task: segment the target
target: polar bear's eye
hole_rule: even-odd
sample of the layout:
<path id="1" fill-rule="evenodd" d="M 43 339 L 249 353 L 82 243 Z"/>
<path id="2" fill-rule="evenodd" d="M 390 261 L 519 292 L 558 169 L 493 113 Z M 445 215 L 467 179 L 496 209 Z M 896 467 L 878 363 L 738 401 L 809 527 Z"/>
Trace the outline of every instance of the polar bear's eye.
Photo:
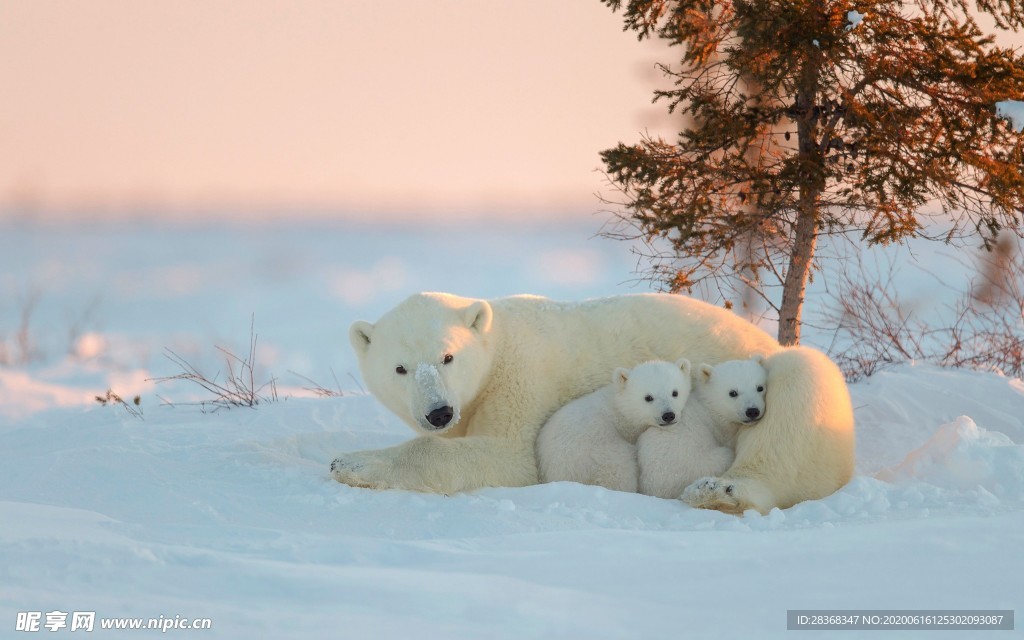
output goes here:
<path id="1" fill-rule="evenodd" d="M 654 398 L 650 395 L 646 395 L 644 399 L 645 399 L 646 402 L 653 402 Z"/>
<path id="2" fill-rule="evenodd" d="M 757 392 L 764 392 L 764 390 L 765 390 L 763 386 L 758 386 L 757 388 Z"/>
<path id="3" fill-rule="evenodd" d="M 398 365 L 395 370 L 397 374 L 402 375 L 406 375 L 407 371 L 405 367 L 401 365 Z"/>
<path id="4" fill-rule="evenodd" d="M 443 364 L 447 365 L 448 364 L 452 362 L 454 358 L 452 354 L 445 354 L 443 358 Z"/>
<path id="5" fill-rule="evenodd" d="M 729 396 L 734 398 L 738 396 L 738 392 L 736 390 L 732 390 L 729 392 Z"/>
<path id="6" fill-rule="evenodd" d="M 678 392 L 677 390 L 673 390 L 671 395 L 673 396 L 671 397 L 678 397 Z"/>

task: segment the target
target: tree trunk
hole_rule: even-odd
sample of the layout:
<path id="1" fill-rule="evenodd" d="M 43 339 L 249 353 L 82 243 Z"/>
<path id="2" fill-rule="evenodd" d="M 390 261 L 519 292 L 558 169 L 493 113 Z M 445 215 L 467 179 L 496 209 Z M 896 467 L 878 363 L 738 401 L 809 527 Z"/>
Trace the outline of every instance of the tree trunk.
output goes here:
<path id="1" fill-rule="evenodd" d="M 801 188 L 801 200 L 794 235 L 794 245 L 784 283 L 779 316 L 778 339 L 781 345 L 787 346 L 799 344 L 800 338 L 802 305 L 804 301 L 807 281 L 815 248 L 817 225 L 817 213 L 816 194 L 806 193 Z"/>
<path id="2" fill-rule="evenodd" d="M 756 228 L 746 232 L 738 243 L 738 260 L 742 261 L 740 292 L 740 315 L 746 319 L 756 323 L 763 313 L 759 266 L 763 261 L 764 227 L 760 223 Z M 762 164 L 767 134 L 762 133 L 749 142 L 743 158 L 751 166 L 760 168 Z M 761 107 L 761 97 L 764 92 L 762 84 L 755 78 L 745 73 L 741 78 L 744 93 L 750 96 L 754 105 Z M 761 217 L 761 208 L 753 196 L 739 207 L 745 217 Z M 752 182 L 743 186 L 753 194 Z"/>
<path id="3" fill-rule="evenodd" d="M 823 157 L 817 147 L 818 117 L 816 106 L 820 72 L 818 60 L 811 59 L 806 62 L 801 74 L 795 105 L 797 116 L 798 150 L 800 165 L 799 197 L 792 249 L 784 283 L 779 315 L 778 341 L 785 346 L 800 344 L 801 316 L 807 282 L 814 253 L 818 223 L 818 199 L 824 188 L 823 179 Z"/>

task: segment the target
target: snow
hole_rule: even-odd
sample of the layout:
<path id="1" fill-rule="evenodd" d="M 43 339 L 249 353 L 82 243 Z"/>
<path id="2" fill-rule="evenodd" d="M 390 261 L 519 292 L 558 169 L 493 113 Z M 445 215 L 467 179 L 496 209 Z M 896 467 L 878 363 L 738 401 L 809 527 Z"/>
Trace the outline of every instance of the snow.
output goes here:
<path id="1" fill-rule="evenodd" d="M 951 490 L 979 491 L 992 498 L 991 502 L 998 503 L 1002 500 L 1020 501 L 1024 487 L 1024 448 L 1015 446 L 1012 440 L 1003 433 L 987 431 L 977 426 L 969 417 L 960 416 L 955 421 L 942 426 L 923 446 L 909 453 L 900 464 L 877 474 L 878 479 L 893 482 L 921 479 L 932 485 Z"/>
<path id="2" fill-rule="evenodd" d="M 418 365 L 414 374 L 417 387 L 424 396 L 426 409 L 431 409 L 448 406 L 450 400 L 446 397 L 444 384 L 437 366 L 433 364 L 424 363 Z M 456 403 L 451 419 L 456 425 L 460 419 L 460 406 Z"/>
<path id="3" fill-rule="evenodd" d="M 682 503 L 568 483 L 485 490 L 450 496 L 355 489 L 330 480 L 327 466 L 338 452 L 392 446 L 413 433 L 347 375 L 357 372 L 344 332 L 353 319 L 374 319 L 409 291 L 433 289 L 489 297 L 527 290 L 567 300 L 637 290 L 625 283 L 635 260 L 617 243 L 590 240 L 587 225 L 544 229 L 445 228 L 376 230 L 355 228 L 139 229 L 47 229 L 26 225 L 0 233 L 0 335 L 10 349 L 25 292 L 40 292 L 31 334 L 44 360 L 0 368 L 0 630 L 13 631 L 17 612 L 96 611 L 97 617 L 212 618 L 215 638 L 347 636 L 441 638 L 785 637 L 787 609 L 1012 609 L 1019 603 L 1024 541 L 1024 382 L 993 374 L 915 365 L 893 366 L 850 386 L 858 424 L 856 478 L 836 495 L 768 514 L 739 517 L 687 508 Z M 175 373 L 160 351 L 167 345 L 211 371 L 224 368 L 212 345 L 246 349 L 251 312 L 259 335 L 257 377 L 278 376 L 282 401 L 211 413 L 184 402 L 204 395 L 180 383 L 157 386 L 150 378 Z M 143 419 L 92 399 L 110 388 L 124 397 L 142 394 Z M 335 387 L 333 369 L 346 395 L 316 398 L 290 370 Z M 65 325 L 100 291 L 98 310 L 71 338 Z M 827 346 L 830 332 L 808 328 L 808 339 Z M 908 287 L 928 295 L 926 279 L 912 275 Z M 932 263 L 928 270 L 950 286 L 957 280 Z M 977 637 L 969 632 L 946 632 L 943 638 Z"/>
<path id="4" fill-rule="evenodd" d="M 1019 132 L 1024 131 L 1024 101 L 1011 100 L 996 102 L 997 115 L 1010 120 L 1015 130 Z"/>
<path id="5" fill-rule="evenodd" d="M 861 22 L 864 18 L 866 14 L 865 13 L 861 13 L 855 10 L 850 10 L 847 14 L 848 26 L 847 24 L 846 30 L 849 31 L 855 29 Z"/>

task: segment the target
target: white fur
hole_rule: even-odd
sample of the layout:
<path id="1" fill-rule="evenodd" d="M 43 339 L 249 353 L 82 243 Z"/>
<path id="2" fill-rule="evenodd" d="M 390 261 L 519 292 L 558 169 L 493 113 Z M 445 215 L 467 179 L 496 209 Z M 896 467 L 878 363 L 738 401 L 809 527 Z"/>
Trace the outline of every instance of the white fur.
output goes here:
<path id="1" fill-rule="evenodd" d="M 649 428 L 674 424 L 682 410 L 690 389 L 691 367 L 689 360 L 683 359 L 676 364 L 660 361 L 653 361 L 639 365 L 631 371 L 621 368 L 615 370 L 610 384 L 571 402 L 556 412 L 543 426 L 537 438 L 537 453 L 541 482 L 570 481 L 603 486 L 610 489 L 629 492 L 637 491 L 638 473 L 636 447 L 637 438 Z"/>
<path id="2" fill-rule="evenodd" d="M 695 362 L 716 363 L 768 353 L 770 412 L 759 424 L 737 438 L 737 462 L 723 477 L 747 478 L 753 471 L 752 461 L 766 455 L 775 458 L 787 487 L 798 475 L 802 499 L 827 496 L 847 481 L 852 464 L 852 414 L 845 385 L 813 368 L 791 365 L 776 384 L 770 363 L 781 347 L 765 333 L 727 310 L 679 295 L 639 294 L 563 304 L 530 295 L 484 301 L 437 293 L 415 294 L 381 317 L 377 323 L 355 322 L 349 331 L 365 383 L 377 398 L 421 435 L 401 445 L 381 450 L 343 453 L 331 464 L 334 479 L 354 486 L 452 492 L 488 486 L 520 486 L 538 482 L 534 443 L 540 426 L 561 406 L 606 384 L 609 370 L 656 359 L 674 361 L 684 355 Z M 430 411 L 431 397 L 449 402 L 460 418 L 436 430 L 423 417 Z M 850 445 L 820 458 L 809 453 L 824 430 Z M 428 389 L 420 389 L 413 374 L 421 363 L 436 366 L 438 373 Z M 788 505 L 789 492 L 757 500 L 757 509 Z M 733 502 L 709 500 L 706 505 L 735 511 Z M 771 476 L 771 465 L 761 465 L 758 478 Z M 400 377 L 394 368 L 401 363 L 410 373 Z M 447 352 L 455 357 L 449 365 L 441 364 Z"/>
<path id="3" fill-rule="evenodd" d="M 714 476 L 725 472 L 734 461 L 733 447 L 739 425 L 752 425 L 765 415 L 764 391 L 767 374 L 762 366 L 763 358 L 728 361 L 713 367 L 705 364 L 698 368 L 696 392 L 690 395 L 676 424 L 650 429 L 640 436 L 637 445 L 639 473 L 639 492 L 664 498 L 679 498 L 686 487 L 703 476 Z M 752 409 L 757 409 L 757 418 L 746 413 Z"/>
<path id="4" fill-rule="evenodd" d="M 716 441 L 735 450 L 739 426 L 755 424 L 764 416 L 766 409 L 765 399 L 766 395 L 767 373 L 763 365 L 764 357 L 758 356 L 752 359 L 727 361 L 714 366 L 703 364 L 697 368 L 697 387 L 699 396 L 705 407 L 710 413 L 714 426 Z M 748 411 L 756 411 L 756 415 L 748 415 Z"/>
<path id="5" fill-rule="evenodd" d="M 765 417 L 755 426 L 741 428 L 737 438 L 737 454 L 733 465 L 719 477 L 711 476 L 697 481 L 685 490 L 682 499 L 690 505 L 736 513 L 751 509 L 766 513 L 774 507 L 786 508 L 804 500 L 815 499 L 833 492 L 845 484 L 852 475 L 854 459 L 854 427 L 852 406 L 842 373 L 835 364 L 819 351 L 805 347 L 790 347 L 768 356 L 763 363 L 768 373 Z"/>

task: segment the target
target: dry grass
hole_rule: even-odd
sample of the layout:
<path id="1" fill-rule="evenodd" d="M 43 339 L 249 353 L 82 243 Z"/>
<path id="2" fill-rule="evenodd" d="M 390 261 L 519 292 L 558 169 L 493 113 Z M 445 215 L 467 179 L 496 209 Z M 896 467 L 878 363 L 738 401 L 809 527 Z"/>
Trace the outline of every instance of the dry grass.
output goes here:
<path id="1" fill-rule="evenodd" d="M 23 298 L 20 305 L 18 326 L 9 339 L 4 336 L 0 335 L 0 366 L 23 366 L 42 359 L 43 355 L 37 344 L 32 327 L 33 319 L 39 300 L 41 296 L 37 291 L 33 291 Z"/>
<path id="2" fill-rule="evenodd" d="M 120 406 L 131 416 L 139 419 L 143 419 L 143 411 L 141 405 L 141 396 L 138 395 L 134 396 L 131 403 L 126 402 L 121 396 L 108 389 L 104 395 L 99 395 L 95 396 L 95 400 L 103 406 Z"/>
<path id="3" fill-rule="evenodd" d="M 225 371 L 220 371 L 209 377 L 187 360 L 169 348 L 165 350 L 165 356 L 182 370 L 178 374 L 152 379 L 158 384 L 173 381 L 186 381 L 198 386 L 210 394 L 211 398 L 194 403 L 184 404 L 197 404 L 205 410 L 216 411 L 220 409 L 242 407 L 254 408 L 259 404 L 278 401 L 277 382 L 273 376 L 262 382 L 257 382 L 256 367 L 256 358 L 258 337 L 254 330 L 254 319 L 250 326 L 250 336 L 247 356 L 240 357 L 227 348 L 215 346 L 224 359 Z"/>
<path id="4" fill-rule="evenodd" d="M 346 396 L 347 395 L 342 389 L 335 372 L 331 368 L 331 373 L 334 383 L 334 387 L 328 388 L 306 376 L 290 370 L 289 373 L 304 381 L 308 385 L 301 388 L 314 394 L 318 397 L 329 397 L 333 398 Z"/>

